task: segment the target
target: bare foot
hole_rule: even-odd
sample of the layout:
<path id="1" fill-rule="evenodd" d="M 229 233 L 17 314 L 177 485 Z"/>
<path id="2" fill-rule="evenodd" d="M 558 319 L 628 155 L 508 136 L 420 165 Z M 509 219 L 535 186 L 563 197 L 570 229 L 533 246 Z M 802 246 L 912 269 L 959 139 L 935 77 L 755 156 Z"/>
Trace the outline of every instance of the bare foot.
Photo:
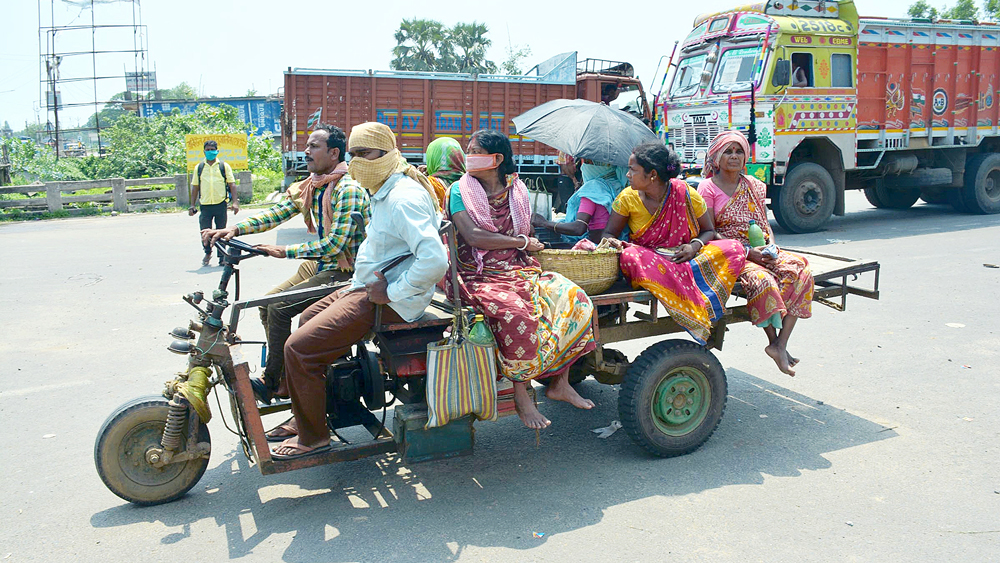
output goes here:
<path id="1" fill-rule="evenodd" d="M 780 371 L 793 377 L 795 376 L 795 372 L 789 364 L 789 356 L 786 350 L 780 348 L 773 344 L 767 346 L 765 349 L 765 353 L 774 360 Z"/>
<path id="2" fill-rule="evenodd" d="M 526 427 L 533 429 L 544 429 L 552 423 L 538 411 L 531 396 L 527 392 L 526 383 L 514 383 L 514 395 L 515 407 L 519 417 Z"/>
<path id="3" fill-rule="evenodd" d="M 573 387 L 568 382 L 566 377 L 556 377 L 546 392 L 546 397 L 550 399 L 567 402 L 578 408 L 587 410 L 591 409 L 595 406 L 594 402 L 579 395 Z"/>
<path id="4" fill-rule="evenodd" d="M 789 366 L 792 367 L 796 366 L 799 362 L 800 361 L 799 359 L 794 357 L 789 353 L 788 353 L 786 349 L 786 353 L 788 361 Z"/>

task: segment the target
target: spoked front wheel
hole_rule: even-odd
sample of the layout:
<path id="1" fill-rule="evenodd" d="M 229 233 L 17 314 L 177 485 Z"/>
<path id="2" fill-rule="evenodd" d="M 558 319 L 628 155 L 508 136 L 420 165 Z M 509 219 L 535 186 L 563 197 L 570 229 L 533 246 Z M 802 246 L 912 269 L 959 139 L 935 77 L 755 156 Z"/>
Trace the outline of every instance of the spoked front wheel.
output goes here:
<path id="1" fill-rule="evenodd" d="M 727 398 L 727 383 L 723 368 L 713 354 L 693 342 L 682 340 L 667 340 L 656 344 L 644 351 L 632 364 L 621 386 L 619 397 L 619 411 L 624 429 L 637 444 L 650 453 L 662 457 L 669 457 L 686 454 L 697 449 L 712 435 L 722 418 Z"/>
<path id="2" fill-rule="evenodd" d="M 155 467 L 150 462 L 146 453 L 151 449 L 161 447 L 161 441 L 169 409 L 169 402 L 163 396 L 150 396 L 135 399 L 124 404 L 114 411 L 103 424 L 98 434 L 94 452 L 96 468 L 101 479 L 110 490 L 122 499 L 141 505 L 152 505 L 170 502 L 182 496 L 195 485 L 205 472 L 209 459 L 205 457 Z M 206 425 L 199 423 L 198 442 L 210 443 L 210 435 Z M 182 452 L 187 448 L 188 422 L 181 431 L 181 444 L 177 451 Z"/>

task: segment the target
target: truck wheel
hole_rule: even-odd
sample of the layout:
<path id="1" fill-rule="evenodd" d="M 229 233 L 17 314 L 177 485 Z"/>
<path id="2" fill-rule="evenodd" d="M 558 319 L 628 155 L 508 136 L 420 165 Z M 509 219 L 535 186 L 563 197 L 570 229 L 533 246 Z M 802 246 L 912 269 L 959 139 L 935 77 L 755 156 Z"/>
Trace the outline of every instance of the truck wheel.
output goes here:
<path id="1" fill-rule="evenodd" d="M 806 162 L 795 165 L 785 177 L 784 183 L 778 191 L 778 201 L 772 206 L 775 217 L 783 228 L 793 233 L 805 233 L 817 231 L 828 221 L 834 210 L 836 197 L 836 186 L 830 173 L 820 165 Z"/>
<path id="2" fill-rule="evenodd" d="M 682 340 L 667 340 L 655 344 L 640 354 L 630 367 L 622 384 L 619 396 L 619 413 L 624 428 L 633 441 L 649 453 L 663 457 L 669 457 L 686 454 L 697 449 L 712 435 L 722 418 L 727 398 L 727 383 L 723 368 L 713 354 L 693 342 Z"/>
<path id="3" fill-rule="evenodd" d="M 932 189 L 921 191 L 920 199 L 926 203 L 935 205 L 948 204 L 949 200 L 948 192 L 952 190 L 942 189 Z"/>
<path id="4" fill-rule="evenodd" d="M 863 189 L 863 191 L 865 196 L 869 203 L 876 208 L 884 208 L 885 204 L 881 200 L 879 197 L 879 193 L 876 187 L 867 187 Z"/>
<path id="5" fill-rule="evenodd" d="M 878 194 L 878 199 L 882 204 L 882 208 L 895 209 L 907 209 L 913 206 L 920 197 L 920 191 L 916 189 L 892 189 L 881 186 L 874 188 Z"/>
<path id="6" fill-rule="evenodd" d="M 209 459 L 201 458 L 167 465 L 161 468 L 154 467 L 148 463 L 145 453 L 151 448 L 159 448 L 170 404 L 163 396 L 149 396 L 136 399 L 123 404 L 110 415 L 99 430 L 94 451 L 95 462 L 98 473 L 104 483 L 114 494 L 127 501 L 141 505 L 152 505 L 170 502 L 182 496 L 195 485 L 205 472 Z M 210 435 L 206 425 L 199 424 L 198 442 L 210 442 Z M 185 448 L 188 431 L 186 423 L 182 431 L 181 452 Z"/>
<path id="7" fill-rule="evenodd" d="M 993 153 L 977 154 L 967 162 L 961 198 L 968 212 L 982 214 L 991 214 L 1000 213 L 1000 154 Z"/>

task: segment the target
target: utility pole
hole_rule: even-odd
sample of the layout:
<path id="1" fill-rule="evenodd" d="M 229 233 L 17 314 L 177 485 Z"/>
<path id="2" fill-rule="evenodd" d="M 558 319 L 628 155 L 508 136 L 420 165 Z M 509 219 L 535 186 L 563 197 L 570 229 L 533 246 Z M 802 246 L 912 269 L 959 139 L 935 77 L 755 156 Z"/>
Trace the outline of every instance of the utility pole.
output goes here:
<path id="1" fill-rule="evenodd" d="M 55 157 L 58 162 L 60 149 L 59 126 L 59 117 L 58 113 L 59 105 L 58 93 L 56 89 L 58 81 L 58 68 L 62 57 L 54 55 L 45 60 L 48 72 L 51 96 L 51 106 L 53 109 L 54 121 Z"/>

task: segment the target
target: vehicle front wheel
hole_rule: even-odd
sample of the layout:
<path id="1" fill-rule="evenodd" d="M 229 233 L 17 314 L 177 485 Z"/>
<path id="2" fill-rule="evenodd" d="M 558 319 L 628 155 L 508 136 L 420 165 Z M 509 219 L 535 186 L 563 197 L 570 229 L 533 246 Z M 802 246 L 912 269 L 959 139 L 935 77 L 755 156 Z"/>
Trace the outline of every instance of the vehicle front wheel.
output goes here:
<path id="1" fill-rule="evenodd" d="M 98 433 L 94 453 L 96 468 L 101 479 L 112 492 L 126 501 L 142 505 L 152 505 L 170 502 L 182 496 L 195 485 L 205 472 L 209 459 L 205 457 L 169 464 L 159 468 L 155 467 L 148 462 L 146 454 L 150 448 L 159 448 L 169 409 L 169 401 L 161 396 L 149 396 L 132 400 L 122 405 L 109 416 Z M 198 442 L 210 443 L 210 435 L 206 425 L 199 423 Z M 181 444 L 178 451 L 185 451 L 188 430 L 186 421 L 181 433 Z"/>
<path id="2" fill-rule="evenodd" d="M 693 342 L 682 340 L 667 340 L 656 344 L 645 350 L 631 365 L 622 383 L 619 395 L 619 414 L 627 434 L 642 448 L 653 455 L 669 457 L 687 454 L 697 449 L 712 435 L 722 418 L 727 398 L 727 383 L 723 367 L 711 352 Z"/>
<path id="3" fill-rule="evenodd" d="M 781 227 L 793 233 L 805 233 L 814 232 L 822 228 L 832 215 L 835 207 L 837 194 L 833 178 L 827 170 L 816 163 L 804 162 L 794 166 L 785 177 L 783 184 L 777 192 L 777 201 L 773 202 L 772 209 L 776 219 Z"/>

